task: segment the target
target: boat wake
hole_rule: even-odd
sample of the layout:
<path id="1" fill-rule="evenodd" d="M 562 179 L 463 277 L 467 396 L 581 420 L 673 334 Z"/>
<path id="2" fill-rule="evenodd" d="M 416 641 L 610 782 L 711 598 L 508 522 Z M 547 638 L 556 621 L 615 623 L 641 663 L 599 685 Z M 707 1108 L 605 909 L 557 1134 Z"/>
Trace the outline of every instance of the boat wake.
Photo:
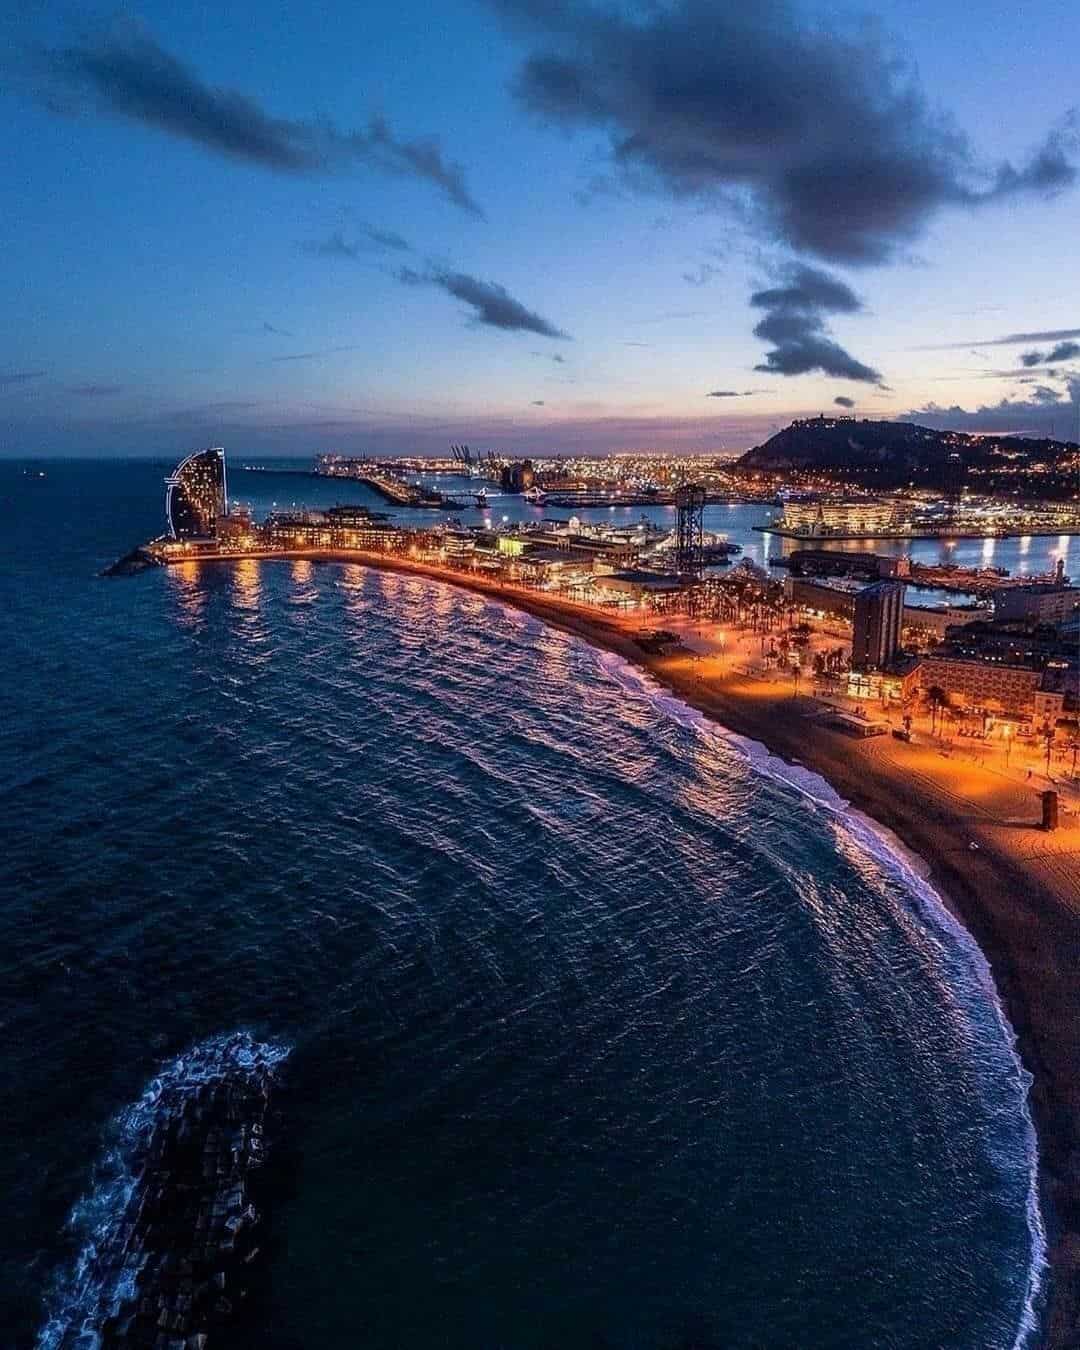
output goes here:
<path id="1" fill-rule="evenodd" d="M 139 1098 L 113 1122 L 111 1141 L 97 1164 L 92 1189 L 73 1209 L 68 1223 L 78 1245 L 77 1255 L 58 1277 L 46 1302 L 46 1315 L 37 1340 L 38 1350 L 79 1350 L 116 1345 L 153 1345 L 164 1332 L 169 1344 L 203 1344 L 199 1337 L 229 1322 L 246 1292 L 246 1283 L 258 1253 L 259 1214 L 251 1200 L 251 1185 L 264 1157 L 267 1106 L 276 1071 L 289 1052 L 287 1047 L 258 1041 L 243 1031 L 208 1039 L 164 1065 Z"/>

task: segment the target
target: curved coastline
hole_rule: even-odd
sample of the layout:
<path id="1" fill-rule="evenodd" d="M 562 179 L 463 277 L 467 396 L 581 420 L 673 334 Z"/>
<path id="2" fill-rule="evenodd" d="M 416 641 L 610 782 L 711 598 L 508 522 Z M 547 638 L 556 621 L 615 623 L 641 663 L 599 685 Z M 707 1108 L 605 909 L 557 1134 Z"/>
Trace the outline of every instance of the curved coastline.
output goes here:
<path id="1" fill-rule="evenodd" d="M 946 791 L 936 794 L 923 783 L 903 794 L 897 775 L 873 771 L 836 736 L 798 716 L 775 717 L 776 703 L 755 699 L 727 679 L 704 686 L 687 658 L 645 652 L 632 641 L 631 623 L 561 599 L 489 579 L 382 553 L 307 551 L 260 555 L 267 560 L 303 559 L 351 563 L 452 585 L 517 609 L 621 659 L 640 676 L 659 685 L 665 700 L 679 705 L 742 748 L 757 765 L 836 812 L 864 846 L 886 859 L 936 920 L 975 948 L 1015 1053 L 1030 1082 L 1027 1102 L 1034 1129 L 1033 1167 L 1039 1175 L 1028 1199 L 1034 1258 L 1017 1348 L 1039 1343 L 1051 1350 L 1080 1346 L 1080 1087 L 1073 1085 L 1072 1066 L 1080 1062 L 1080 984 L 1074 976 L 1080 954 L 1080 916 L 1063 885 L 1033 873 L 993 836 L 992 824 L 966 813 Z M 969 851 L 967 841 L 976 836 L 979 852 Z"/>

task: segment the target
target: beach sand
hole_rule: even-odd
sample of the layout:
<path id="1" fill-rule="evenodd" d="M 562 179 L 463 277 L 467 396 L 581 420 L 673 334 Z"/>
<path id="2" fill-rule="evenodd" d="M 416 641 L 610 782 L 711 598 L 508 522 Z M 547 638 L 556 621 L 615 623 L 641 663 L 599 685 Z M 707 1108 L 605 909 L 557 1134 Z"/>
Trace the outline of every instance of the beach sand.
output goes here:
<path id="1" fill-rule="evenodd" d="M 811 720 L 812 699 L 793 699 L 791 687 L 746 676 L 730 662 L 722 673 L 712 661 L 705 668 L 688 653 L 657 655 L 643 652 L 631 635 L 649 620 L 612 614 L 477 575 L 374 554 L 350 559 L 441 580 L 504 601 L 633 663 L 724 728 L 765 745 L 772 753 L 820 774 L 848 803 L 888 829 L 925 862 L 929 881 L 980 945 L 1017 1038 L 1018 1053 L 1033 1078 L 1030 1101 L 1040 1152 L 1040 1200 L 1048 1230 L 1048 1302 L 1043 1317 L 1043 1343 L 1054 1350 L 1080 1348 L 1080 819 L 1066 811 L 1060 829 L 1050 835 L 1040 829 L 1039 793 L 989 770 L 951 760 L 933 746 L 903 744 L 890 736 L 856 741 Z"/>

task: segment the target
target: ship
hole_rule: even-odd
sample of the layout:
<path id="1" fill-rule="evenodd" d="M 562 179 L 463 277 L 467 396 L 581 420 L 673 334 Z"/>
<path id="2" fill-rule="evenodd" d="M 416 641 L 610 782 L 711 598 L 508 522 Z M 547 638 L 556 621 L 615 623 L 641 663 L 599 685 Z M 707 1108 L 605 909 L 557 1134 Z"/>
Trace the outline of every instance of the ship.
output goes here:
<path id="1" fill-rule="evenodd" d="M 476 495 L 476 507 L 482 511 L 486 511 L 490 509 L 490 505 L 486 489 L 482 488 Z"/>
<path id="2" fill-rule="evenodd" d="M 526 490 L 523 495 L 525 501 L 531 505 L 541 506 L 546 502 L 547 498 L 546 493 L 539 487 L 533 486 Z"/>

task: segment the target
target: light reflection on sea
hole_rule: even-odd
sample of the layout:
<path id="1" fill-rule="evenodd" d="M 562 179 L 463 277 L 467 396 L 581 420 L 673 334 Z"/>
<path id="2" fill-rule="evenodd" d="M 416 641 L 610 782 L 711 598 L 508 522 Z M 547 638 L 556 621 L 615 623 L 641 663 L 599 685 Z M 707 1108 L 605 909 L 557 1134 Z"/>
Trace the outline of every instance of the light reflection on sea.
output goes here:
<path id="1" fill-rule="evenodd" d="M 1030 1147 L 1022 1081 L 976 955 L 866 834 L 768 771 L 614 660 L 474 594 L 353 566 L 211 565 L 104 583 L 93 572 L 154 525 L 137 514 L 158 485 L 105 466 L 55 478 L 16 516 L 21 572 L 0 607 L 11 677 L 0 685 L 0 804 L 8 827 L 0 924 L 0 1106 L 11 1147 L 0 1154 L 0 1323 L 18 1345 L 32 1342 L 51 1272 L 72 1253 L 65 1222 L 103 1153 L 108 1122 L 136 1099 L 160 1061 L 238 1026 L 293 1048 L 282 1092 L 271 1290 L 262 1345 L 665 1349 L 683 1346 L 1009 1350 L 1015 1340 L 1028 1287 Z"/>

